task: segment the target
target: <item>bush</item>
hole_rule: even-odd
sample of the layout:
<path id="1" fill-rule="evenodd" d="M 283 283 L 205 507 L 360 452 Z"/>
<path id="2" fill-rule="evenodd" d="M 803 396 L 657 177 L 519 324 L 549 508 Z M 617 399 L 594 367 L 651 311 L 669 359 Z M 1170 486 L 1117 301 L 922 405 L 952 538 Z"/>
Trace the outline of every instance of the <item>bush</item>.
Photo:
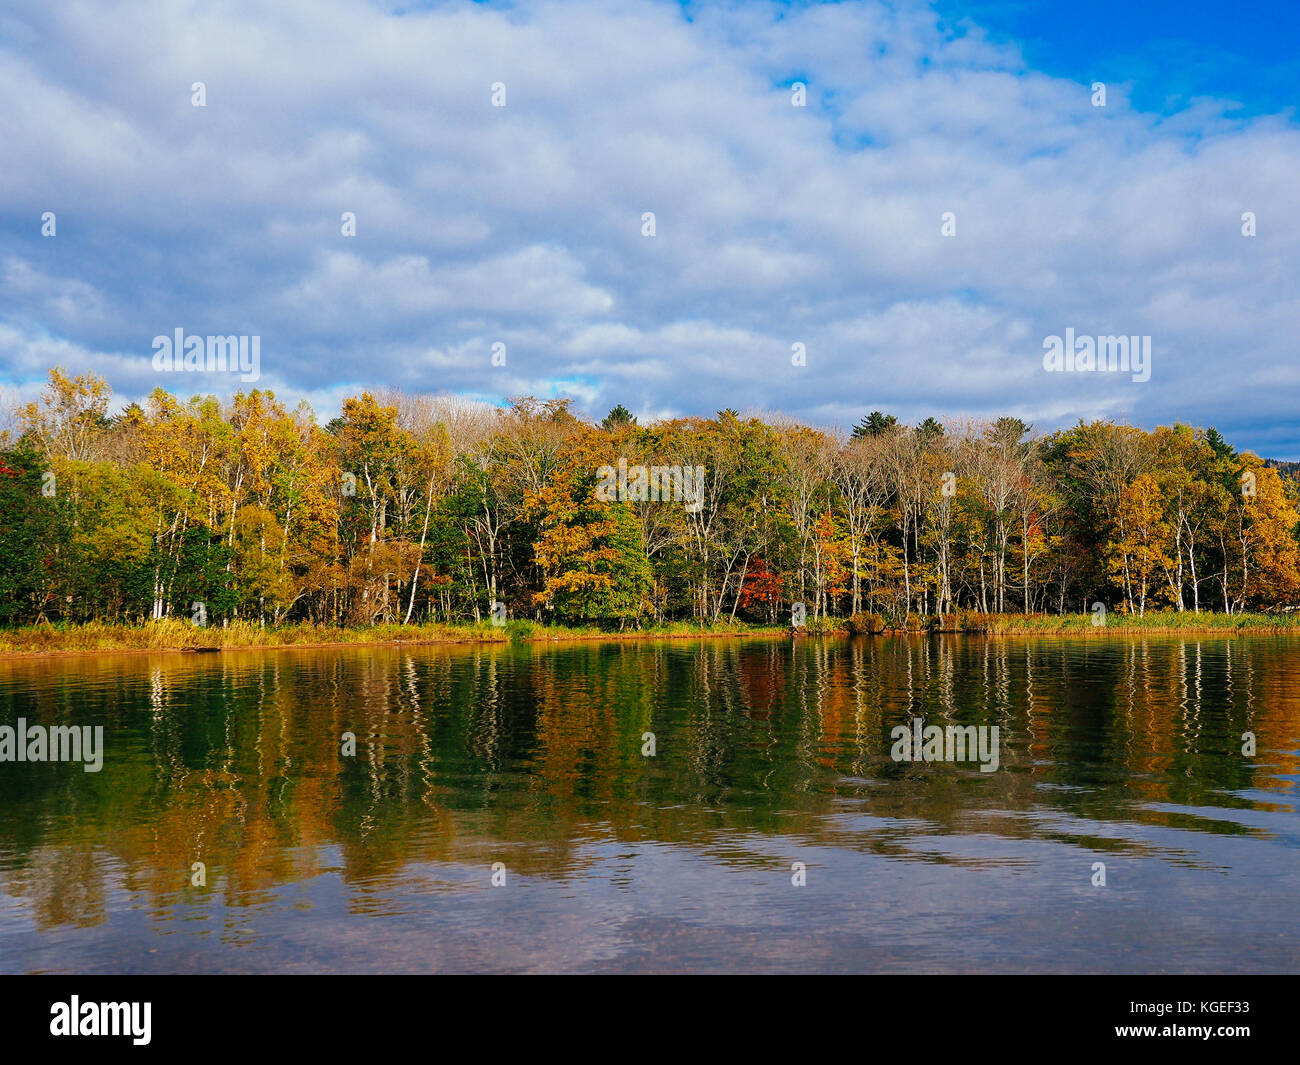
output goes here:
<path id="1" fill-rule="evenodd" d="M 905 628 L 906 612 L 902 607 L 886 607 L 882 615 L 885 622 L 885 628 L 888 630 L 901 630 Z"/>
<path id="2" fill-rule="evenodd" d="M 946 633 L 960 631 L 960 625 L 958 613 L 948 613 L 946 614 L 937 614 L 933 620 L 933 627 L 935 631 Z"/>
<path id="3" fill-rule="evenodd" d="M 535 633 L 537 626 L 533 621 L 526 619 L 513 619 L 508 621 L 505 627 L 507 639 L 513 643 L 527 642 Z"/>
<path id="4" fill-rule="evenodd" d="M 848 630 L 855 635 L 881 634 L 887 626 L 884 618 L 881 614 L 866 612 L 860 612 L 851 616 L 848 620 Z"/>
<path id="5" fill-rule="evenodd" d="M 967 609 L 960 609 L 956 615 L 956 626 L 959 631 L 966 633 L 987 633 L 990 628 L 990 621 L 989 616 L 978 611 Z"/>

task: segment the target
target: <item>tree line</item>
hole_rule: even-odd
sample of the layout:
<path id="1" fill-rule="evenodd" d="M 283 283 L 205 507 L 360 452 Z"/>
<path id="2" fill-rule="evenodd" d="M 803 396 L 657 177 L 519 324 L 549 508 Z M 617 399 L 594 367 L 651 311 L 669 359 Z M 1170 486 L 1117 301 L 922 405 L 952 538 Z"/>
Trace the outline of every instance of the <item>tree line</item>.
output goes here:
<path id="1" fill-rule="evenodd" d="M 1149 431 L 1103 419 L 1040 435 L 1018 418 L 909 425 L 876 410 L 848 432 L 828 431 L 778 415 L 744 416 L 732 410 L 641 425 L 621 404 L 597 424 L 573 412 L 567 399 L 519 398 L 500 408 L 460 398 L 375 390 L 344 400 L 340 415 L 322 426 L 305 403 L 289 410 L 268 390 L 182 400 L 163 389 L 111 416 L 112 394 L 104 379 L 55 370 L 39 401 L 17 409 L 0 440 L 0 623 L 103 620 L 132 623 L 167 617 L 351 625 L 515 619 L 622 627 L 676 620 L 774 622 L 788 620 L 796 603 L 812 621 L 873 611 L 896 625 L 914 614 L 1083 611 L 1096 601 L 1125 612 L 1283 610 L 1300 604 L 1300 492 L 1293 477 L 1228 444 L 1216 430 L 1174 425 Z M 608 496 L 598 470 L 626 464 L 704 469 L 699 505 Z"/>

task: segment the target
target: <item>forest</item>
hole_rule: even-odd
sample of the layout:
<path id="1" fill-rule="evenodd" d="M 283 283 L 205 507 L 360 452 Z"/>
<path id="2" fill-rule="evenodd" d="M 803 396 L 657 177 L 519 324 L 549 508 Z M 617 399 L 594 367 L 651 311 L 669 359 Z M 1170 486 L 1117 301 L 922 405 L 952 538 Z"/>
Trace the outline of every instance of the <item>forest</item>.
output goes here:
<path id="1" fill-rule="evenodd" d="M 290 410 L 268 390 L 183 399 L 163 389 L 117 413 L 105 380 L 54 369 L 39 401 L 15 408 L 0 438 L 0 625 L 99 621 L 136 625 L 160 618 L 352 627 L 514 619 L 625 630 L 670 622 L 782 624 L 796 613 L 812 624 L 869 612 L 891 625 L 950 612 L 1057 614 L 1086 612 L 1094 602 L 1138 618 L 1149 611 L 1282 613 L 1300 605 L 1300 490 L 1292 474 L 1231 446 L 1215 429 L 1175 425 L 1148 430 L 1101 419 L 1042 434 L 1014 417 L 907 424 L 876 410 L 846 431 L 818 428 L 778 414 L 719 413 L 640 424 L 621 404 L 597 423 L 574 412 L 566 399 L 519 398 L 499 407 L 454 396 L 375 390 L 344 400 L 339 416 L 322 425 L 305 403 Z M 703 469 L 699 506 L 601 491 L 601 467 Z"/>

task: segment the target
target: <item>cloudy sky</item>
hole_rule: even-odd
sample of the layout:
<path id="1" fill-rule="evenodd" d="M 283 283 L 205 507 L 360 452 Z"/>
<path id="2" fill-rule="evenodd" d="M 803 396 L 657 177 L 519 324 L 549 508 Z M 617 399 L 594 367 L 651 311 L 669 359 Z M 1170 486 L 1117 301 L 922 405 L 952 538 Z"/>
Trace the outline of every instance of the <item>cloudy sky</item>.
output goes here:
<path id="1" fill-rule="evenodd" d="M 905 418 L 1017 415 L 1045 430 L 1091 417 L 1218 426 L 1233 442 L 1271 457 L 1300 459 L 1300 132 L 1294 3 L 1049 4 L 964 0 L 783 4 L 615 0 L 501 4 L 280 0 L 273 4 L 8 0 L 0 10 L 0 385 L 11 397 L 35 394 L 51 365 L 105 375 L 123 401 L 163 385 L 184 394 L 239 388 L 219 375 L 160 376 L 151 366 L 153 337 L 174 332 L 261 336 L 261 386 L 331 417 L 343 396 L 377 384 L 474 395 L 497 403 L 512 395 L 565 396 L 596 416 L 620 402 L 643 417 L 776 408 L 825 425 L 850 425 L 876 407 Z M 1043 338 L 1069 328 L 1081 335 L 1150 335 L 1151 376 L 1045 372 Z M 1257 236 L 1243 236 L 1243 212 L 1254 212 Z M 55 212 L 56 235 L 42 236 L 43 213 Z M 793 83 L 806 84 L 806 107 L 794 106 Z M 355 214 L 356 236 L 342 234 L 343 212 Z"/>

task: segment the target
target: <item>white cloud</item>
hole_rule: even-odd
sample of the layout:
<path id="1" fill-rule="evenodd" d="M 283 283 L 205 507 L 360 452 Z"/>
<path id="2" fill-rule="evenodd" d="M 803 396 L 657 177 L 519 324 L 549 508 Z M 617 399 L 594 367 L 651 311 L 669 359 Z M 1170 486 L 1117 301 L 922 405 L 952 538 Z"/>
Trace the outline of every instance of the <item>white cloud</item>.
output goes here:
<path id="1" fill-rule="evenodd" d="M 1300 169 L 1300 132 L 1289 118 L 1230 119 L 1226 105 L 1204 100 L 1174 117 L 1145 116 L 1128 105 L 1120 71 L 1104 109 L 1090 106 L 1088 85 L 1033 72 L 1014 48 L 989 43 L 975 26 L 947 27 L 923 4 L 852 3 L 781 10 L 758 4 L 701 7 L 689 23 L 671 3 L 526 3 L 506 11 L 457 2 L 395 16 L 372 4 L 331 0 L 179 7 L 161 0 L 122 7 L 11 1 L 0 46 L 0 101 L 6 156 L 0 179 L 6 249 L 0 317 L 0 380 L 29 381 L 48 358 L 105 374 L 123 394 L 150 387 L 138 364 L 154 335 L 171 329 L 263 335 L 263 374 L 280 392 L 333 402 L 353 384 L 453 389 L 486 396 L 569 388 L 579 406 L 693 413 L 760 405 L 849 423 L 876 406 L 905 416 L 1015 413 L 1044 425 L 1118 413 L 1149 424 L 1181 417 L 1300 455 L 1291 394 L 1266 382 L 1289 382 L 1300 257 L 1295 175 Z M 1070 326 L 1092 334 L 1151 334 L 1156 351 L 1151 382 L 1041 372 L 1041 338 Z M 785 86 L 797 76 L 808 83 L 809 107 L 793 108 Z M 59 236 L 39 237 L 40 211 L 59 211 Z M 492 368 L 487 352 L 497 338 L 509 344 L 509 366 Z M 1243 210 L 1257 212 L 1259 237 L 1240 236 Z M 790 367 L 790 343 L 807 344 L 808 367 Z M 208 107 L 190 106 L 190 83 L 206 82 Z M 506 82 L 508 107 L 490 107 L 492 82 Z M 340 212 L 357 213 L 357 237 L 340 235 Z M 958 236 L 940 236 L 942 212 L 956 212 Z M 656 212 L 658 235 L 640 235 L 645 210 Z"/>

